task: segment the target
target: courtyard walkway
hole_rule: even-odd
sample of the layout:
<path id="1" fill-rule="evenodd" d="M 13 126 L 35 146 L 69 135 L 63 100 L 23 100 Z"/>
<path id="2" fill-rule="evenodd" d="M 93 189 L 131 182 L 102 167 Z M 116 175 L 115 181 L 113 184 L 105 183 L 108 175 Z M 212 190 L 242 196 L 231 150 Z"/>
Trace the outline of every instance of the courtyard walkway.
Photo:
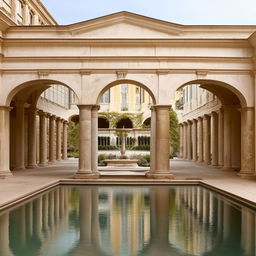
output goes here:
<path id="1" fill-rule="evenodd" d="M 57 163 L 48 167 L 42 167 L 37 169 L 13 172 L 13 176 L 7 179 L 0 180 L 0 210 L 13 204 L 11 202 L 19 200 L 21 201 L 46 189 L 59 183 L 61 179 L 66 184 L 73 180 L 72 178 L 77 169 L 77 159 L 71 159 Z M 196 182 L 202 182 L 217 189 L 242 198 L 256 206 L 256 178 L 252 179 L 245 179 L 238 176 L 236 172 L 225 172 L 219 169 L 218 169 L 188 161 L 177 159 L 171 160 L 171 168 L 175 178 L 169 182 L 162 182 L 166 184 L 178 182 Z M 113 179 L 116 183 L 121 182 L 125 185 L 125 181 L 129 180 L 129 184 L 137 180 L 136 184 L 153 184 L 156 180 L 149 180 L 145 178 L 143 172 L 136 172 L 118 171 L 118 177 L 113 177 L 104 171 L 102 176 L 97 183 L 112 183 Z M 157 180 L 157 183 L 161 185 L 161 181 Z M 128 174 L 131 175 L 129 179 Z"/>

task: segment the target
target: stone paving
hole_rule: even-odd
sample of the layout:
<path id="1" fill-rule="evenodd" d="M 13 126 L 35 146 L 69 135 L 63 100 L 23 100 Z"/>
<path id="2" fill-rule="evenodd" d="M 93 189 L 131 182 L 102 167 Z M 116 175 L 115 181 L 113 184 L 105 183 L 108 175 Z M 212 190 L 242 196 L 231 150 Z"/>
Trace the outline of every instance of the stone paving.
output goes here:
<path id="1" fill-rule="evenodd" d="M 60 162 L 48 167 L 43 167 L 31 170 L 28 170 L 13 172 L 13 176 L 7 179 L 0 180 L 0 209 L 12 202 L 19 199 L 25 198 L 30 195 L 47 187 L 55 185 L 59 183 L 59 180 L 63 180 L 72 178 L 77 169 L 77 159 L 68 159 L 70 160 Z M 178 181 L 185 180 L 183 181 L 200 180 L 206 184 L 240 197 L 245 199 L 256 205 L 256 178 L 247 179 L 239 177 L 236 172 L 226 172 L 218 169 L 192 162 L 178 159 L 171 160 L 171 168 L 174 175 L 174 181 Z M 127 177 L 127 175 L 131 174 L 132 179 L 138 179 L 146 181 L 143 173 L 133 172 L 123 171 L 119 171 L 117 181 L 122 180 L 122 177 Z M 108 173 L 109 177 L 107 181 L 111 182 L 111 174 L 115 173 L 113 171 Z M 102 174 L 106 175 L 106 171 L 102 172 Z"/>

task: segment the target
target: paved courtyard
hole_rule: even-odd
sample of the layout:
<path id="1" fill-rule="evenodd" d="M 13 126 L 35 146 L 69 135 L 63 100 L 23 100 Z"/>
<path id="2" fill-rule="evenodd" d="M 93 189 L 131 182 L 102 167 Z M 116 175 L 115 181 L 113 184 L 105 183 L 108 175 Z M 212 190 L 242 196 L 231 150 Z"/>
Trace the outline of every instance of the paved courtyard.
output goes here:
<path id="1" fill-rule="evenodd" d="M 48 167 L 38 168 L 37 169 L 13 172 L 13 176 L 7 179 L 0 180 L 0 209 L 2 209 L 14 200 L 22 200 L 43 189 L 58 184 L 60 180 L 68 182 L 73 176 L 77 169 L 77 159 L 71 159 L 57 163 Z M 173 183 L 181 181 L 188 182 L 195 181 L 200 181 L 207 185 L 213 186 L 218 189 L 239 197 L 243 198 L 256 205 L 256 178 L 248 179 L 240 178 L 236 172 L 227 172 L 193 162 L 175 159 L 171 161 L 171 167 L 174 178 L 170 183 Z M 162 182 L 158 180 L 149 180 L 145 178 L 143 172 L 139 172 L 118 171 L 116 177 L 111 175 L 115 173 L 103 171 L 103 175 L 98 182 L 104 184 L 104 182 L 111 184 L 114 180 L 123 183 L 127 181 L 131 182 L 136 180 L 139 181 L 135 184 L 147 184 L 147 182 L 152 183 L 155 181 Z M 84 183 L 90 183 L 89 180 Z"/>

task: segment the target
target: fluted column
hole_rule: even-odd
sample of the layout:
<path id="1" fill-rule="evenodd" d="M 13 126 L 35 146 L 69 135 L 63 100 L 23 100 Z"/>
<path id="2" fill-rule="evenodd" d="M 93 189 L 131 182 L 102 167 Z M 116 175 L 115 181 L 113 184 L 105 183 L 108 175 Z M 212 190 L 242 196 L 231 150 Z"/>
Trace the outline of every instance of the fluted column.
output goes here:
<path id="1" fill-rule="evenodd" d="M 190 160 L 192 159 L 192 123 L 189 119 L 187 129 L 187 159 Z"/>
<path id="2" fill-rule="evenodd" d="M 74 177 L 77 178 L 97 178 L 100 176 L 97 174 L 93 173 L 92 166 L 92 137 L 91 139 L 92 133 L 92 109 L 94 105 L 78 105 L 79 109 L 79 130 L 80 128 L 79 137 L 79 168 L 77 172 Z"/>
<path id="3" fill-rule="evenodd" d="M 158 105 L 153 107 L 155 110 L 156 116 L 155 129 L 156 133 L 155 154 L 155 169 L 150 171 L 147 175 L 150 178 L 166 178 L 170 179 L 174 177 L 173 176 L 170 172 L 169 159 L 169 128 L 170 124 L 169 119 L 169 114 L 170 106 L 168 105 Z"/>
<path id="4" fill-rule="evenodd" d="M 55 115 L 51 115 L 49 118 L 49 163 L 54 163 L 56 160 L 56 156 L 55 143 L 56 139 L 55 132 L 56 117 Z"/>
<path id="5" fill-rule="evenodd" d="M 187 159 L 187 154 L 188 156 L 187 151 L 187 135 L 188 123 L 184 122 L 183 125 L 184 129 L 183 127 L 183 159 Z"/>
<path id="6" fill-rule="evenodd" d="M 11 108 L 9 107 L 4 106 L 0 106 L 0 178 L 5 178 L 12 175 L 10 171 L 10 138 L 10 112 Z"/>
<path id="7" fill-rule="evenodd" d="M 67 154 L 67 144 L 68 128 L 68 123 L 69 122 L 65 121 L 63 123 L 63 139 L 62 144 L 63 142 L 62 149 L 62 158 L 63 160 L 67 160 L 68 159 Z"/>
<path id="8" fill-rule="evenodd" d="M 208 165 L 210 164 L 210 117 L 208 115 L 204 115 L 203 122 L 203 143 L 204 149 L 203 147 L 204 155 L 204 163 Z"/>
<path id="9" fill-rule="evenodd" d="M 223 166 L 223 157 L 224 151 L 223 153 L 224 145 L 224 133 L 223 114 L 223 110 L 221 107 L 218 112 L 218 164 L 219 166 Z"/>
<path id="10" fill-rule="evenodd" d="M 37 147 L 36 141 L 37 137 L 36 130 L 36 116 L 37 110 L 35 106 L 31 106 L 28 110 L 28 164 L 27 168 L 30 169 L 36 168 L 37 167 L 36 150 L 36 145 Z"/>
<path id="11" fill-rule="evenodd" d="M 61 161 L 61 146 L 62 142 L 61 138 L 62 124 L 62 120 L 59 116 L 56 120 L 56 159 L 57 161 Z"/>
<path id="12" fill-rule="evenodd" d="M 200 117 L 198 119 L 198 160 L 199 162 L 203 162 L 203 119 L 204 118 Z"/>
<path id="13" fill-rule="evenodd" d="M 15 134 L 15 166 L 14 170 L 16 171 L 25 169 L 25 161 L 24 142 L 24 106 L 25 102 L 23 101 L 17 101 L 16 104 L 16 111 Z"/>
<path id="14" fill-rule="evenodd" d="M 197 120 L 195 119 L 193 119 L 192 128 L 192 157 L 193 161 L 197 161 Z"/>
<path id="15" fill-rule="evenodd" d="M 39 154 L 39 166 L 46 166 L 47 164 L 47 133 L 46 118 L 47 114 L 45 112 L 41 111 L 39 113 L 40 122 L 39 127 L 39 143 L 40 147 Z"/>
<path id="16" fill-rule="evenodd" d="M 211 148 L 212 158 L 211 163 L 213 166 L 217 166 L 218 164 L 218 116 L 216 112 L 212 112 L 211 115 Z"/>
<path id="17" fill-rule="evenodd" d="M 156 141 L 156 113 L 154 108 L 152 106 L 151 108 L 151 120 L 150 137 L 150 169 L 149 173 L 153 172 L 155 170 L 156 154 L 156 147 L 155 149 Z"/>
<path id="18" fill-rule="evenodd" d="M 242 108 L 241 111 L 241 169 L 239 175 L 242 176 L 250 176 L 255 175 L 255 123 L 254 125 L 255 121 L 254 115 L 255 115 L 254 107 L 248 107 L 246 108 Z"/>
<path id="19" fill-rule="evenodd" d="M 232 118 L 231 120 L 232 114 L 231 116 L 232 108 L 233 107 L 226 105 L 223 107 L 224 113 L 224 153 L 223 166 L 223 170 L 228 171 L 233 170 L 232 167 L 232 163 L 231 146 L 231 132 L 232 134 L 231 128 Z"/>
<path id="20" fill-rule="evenodd" d="M 92 126 L 91 130 L 92 146 L 92 170 L 95 174 L 99 175 L 98 168 L 98 111 L 100 108 L 100 106 L 98 105 L 96 105 L 92 107 Z"/>
<path id="21" fill-rule="evenodd" d="M 179 124 L 179 133 L 180 137 L 179 146 L 179 157 L 182 158 L 183 158 L 183 124 Z"/>

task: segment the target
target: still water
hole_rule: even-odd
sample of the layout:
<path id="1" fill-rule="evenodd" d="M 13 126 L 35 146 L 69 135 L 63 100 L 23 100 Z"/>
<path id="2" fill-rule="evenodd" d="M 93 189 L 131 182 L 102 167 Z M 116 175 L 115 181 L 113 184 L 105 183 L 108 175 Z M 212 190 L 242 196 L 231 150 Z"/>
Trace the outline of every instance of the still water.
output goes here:
<path id="1" fill-rule="evenodd" d="M 251 209 L 238 204 L 200 187 L 194 186 L 154 186 L 150 187 L 92 186 L 61 186 L 47 192 L 32 200 L 10 211 L 0 212 L 0 256 L 35 256 L 39 255 L 48 256 L 105 256 L 109 255 L 124 256 L 142 255 L 149 256 L 163 256 L 167 255 L 174 256 L 194 255 L 217 256 L 256 256 L 256 212 Z"/>

